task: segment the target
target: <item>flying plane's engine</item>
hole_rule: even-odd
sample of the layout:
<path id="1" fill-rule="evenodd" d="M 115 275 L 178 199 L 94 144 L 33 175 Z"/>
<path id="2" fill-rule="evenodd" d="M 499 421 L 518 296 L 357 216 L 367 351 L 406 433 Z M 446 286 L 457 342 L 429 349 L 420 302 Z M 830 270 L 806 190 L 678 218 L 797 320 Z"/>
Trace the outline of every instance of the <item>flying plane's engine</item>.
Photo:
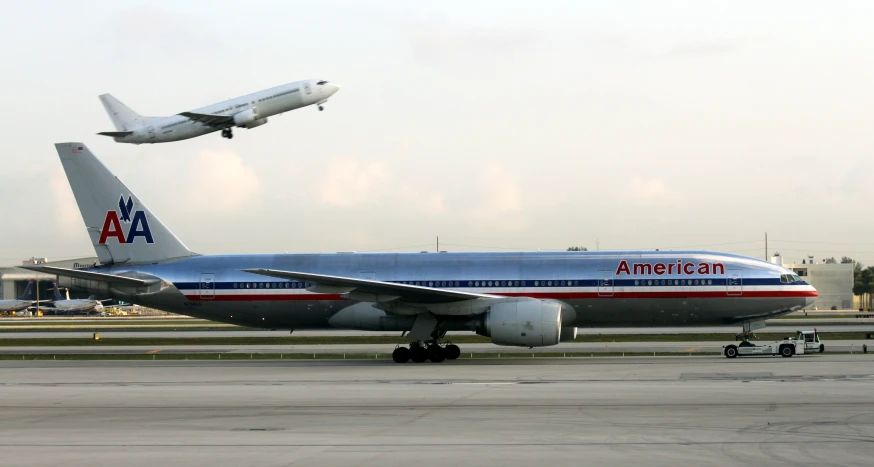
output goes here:
<path id="1" fill-rule="evenodd" d="M 253 108 L 250 108 L 234 115 L 233 118 L 234 124 L 239 127 L 245 127 L 253 123 L 258 120 L 258 116 L 257 109 Z"/>
<path id="2" fill-rule="evenodd" d="M 247 129 L 251 129 L 265 124 L 269 122 L 267 118 L 260 118 L 262 119 L 258 119 L 253 122 L 249 124 L 243 125 L 243 127 Z"/>
<path id="3" fill-rule="evenodd" d="M 577 336 L 577 327 L 562 327 L 560 335 L 560 342 L 567 342 L 574 341 Z"/>
<path id="4" fill-rule="evenodd" d="M 562 332 L 561 304 L 534 299 L 522 299 L 492 305 L 489 311 L 484 314 L 476 330 L 477 334 L 491 337 L 493 342 L 498 345 L 529 347 L 538 347 L 555 345 L 559 343 Z"/>

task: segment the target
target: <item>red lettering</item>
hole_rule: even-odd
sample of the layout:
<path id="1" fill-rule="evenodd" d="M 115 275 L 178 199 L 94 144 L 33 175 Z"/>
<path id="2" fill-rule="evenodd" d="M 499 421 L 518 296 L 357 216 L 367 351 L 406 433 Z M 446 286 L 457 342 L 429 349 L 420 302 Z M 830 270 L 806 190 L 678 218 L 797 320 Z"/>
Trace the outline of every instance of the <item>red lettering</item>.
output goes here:
<path id="1" fill-rule="evenodd" d="M 689 275 L 693 275 L 695 272 L 694 264 L 690 263 L 685 263 L 683 269 L 685 274 Z"/>
<path id="2" fill-rule="evenodd" d="M 108 238 L 113 237 L 117 239 L 118 243 L 123 244 L 125 243 L 125 237 L 121 227 L 117 213 L 114 211 L 109 211 L 106 216 L 99 240 L 98 244 L 105 244 Z"/>
<path id="3" fill-rule="evenodd" d="M 633 266 L 635 275 L 652 275 L 652 265 L 648 264 L 641 264 L 635 263 Z"/>
<path id="4" fill-rule="evenodd" d="M 657 263 L 654 267 L 654 271 L 656 275 L 663 275 L 665 272 L 666 268 L 665 264 L 661 263 Z"/>
<path id="5" fill-rule="evenodd" d="M 673 274 L 673 269 L 675 265 L 672 263 L 670 264 L 668 264 L 668 275 Z M 678 268 L 678 273 L 679 271 L 679 266 Z"/>
<path id="6" fill-rule="evenodd" d="M 710 268 L 708 263 L 700 263 L 698 269 L 698 274 L 703 275 L 709 275 L 710 273 Z"/>
<path id="7" fill-rule="evenodd" d="M 724 267 L 723 264 L 719 263 L 714 263 L 713 268 L 713 274 L 717 274 L 724 275 L 725 273 Z"/>
<path id="8" fill-rule="evenodd" d="M 619 275 L 624 272 L 627 275 L 631 274 L 627 263 L 625 260 L 622 260 L 619 265 L 616 271 L 616 275 Z"/>

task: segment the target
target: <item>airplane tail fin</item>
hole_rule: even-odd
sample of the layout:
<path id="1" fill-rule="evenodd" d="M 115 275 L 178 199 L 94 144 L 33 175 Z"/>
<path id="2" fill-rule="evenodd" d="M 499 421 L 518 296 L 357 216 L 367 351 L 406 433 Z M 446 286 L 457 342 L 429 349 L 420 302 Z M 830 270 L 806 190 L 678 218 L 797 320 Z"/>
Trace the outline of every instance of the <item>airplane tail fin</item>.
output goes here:
<path id="1" fill-rule="evenodd" d="M 30 280 L 27 285 L 24 292 L 17 300 L 32 300 L 30 301 L 36 300 L 36 285 L 34 281 Z"/>
<path id="2" fill-rule="evenodd" d="M 145 122 L 149 118 L 139 115 L 120 101 L 110 94 L 102 94 L 99 98 L 109 116 L 118 131 L 124 132 L 133 128 Z"/>
<path id="3" fill-rule="evenodd" d="M 54 301 L 57 301 L 64 300 L 64 298 L 60 292 L 60 290 L 56 282 L 54 282 L 53 285 L 53 297 Z"/>
<path id="4" fill-rule="evenodd" d="M 195 255 L 117 178 L 91 152 L 83 143 L 56 143 L 56 148 L 99 260 L 102 264 L 125 263 L 146 263 Z"/>

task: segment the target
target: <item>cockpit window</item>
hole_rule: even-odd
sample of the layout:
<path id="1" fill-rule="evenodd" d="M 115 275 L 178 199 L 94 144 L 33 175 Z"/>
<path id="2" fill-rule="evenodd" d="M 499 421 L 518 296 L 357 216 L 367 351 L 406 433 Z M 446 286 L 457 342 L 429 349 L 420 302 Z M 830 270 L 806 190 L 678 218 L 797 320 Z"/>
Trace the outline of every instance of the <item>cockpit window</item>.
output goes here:
<path id="1" fill-rule="evenodd" d="M 793 275 L 792 278 L 793 278 L 795 282 L 799 282 L 803 280 L 797 275 Z"/>
<path id="2" fill-rule="evenodd" d="M 327 81 L 323 80 L 318 82 L 317 81 L 317 85 L 323 85 L 328 83 Z"/>
<path id="3" fill-rule="evenodd" d="M 790 283 L 799 282 L 803 280 L 798 276 L 793 274 L 784 274 L 782 275 L 781 276 L 781 283 Z"/>

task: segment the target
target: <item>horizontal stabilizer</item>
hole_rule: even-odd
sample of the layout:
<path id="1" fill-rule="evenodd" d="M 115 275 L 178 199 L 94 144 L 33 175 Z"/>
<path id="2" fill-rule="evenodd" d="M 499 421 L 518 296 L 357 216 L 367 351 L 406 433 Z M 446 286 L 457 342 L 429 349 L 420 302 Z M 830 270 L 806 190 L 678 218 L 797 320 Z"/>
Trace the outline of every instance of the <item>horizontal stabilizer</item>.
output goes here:
<path id="1" fill-rule="evenodd" d="M 217 115 L 211 114 L 205 114 L 190 112 L 183 112 L 178 115 L 186 117 L 193 121 L 204 124 L 204 125 L 216 127 L 229 126 L 233 125 L 234 120 L 232 116 Z"/>
<path id="2" fill-rule="evenodd" d="M 53 275 L 74 278 L 104 282 L 111 284 L 115 284 L 138 287 L 146 286 L 157 283 L 159 279 L 146 280 L 123 276 L 73 269 L 64 268 L 49 266 L 21 266 L 22 268 Z"/>
<path id="3" fill-rule="evenodd" d="M 483 298 L 496 298 L 492 295 L 473 293 L 439 288 L 435 288 L 347 277 L 266 269 L 245 269 L 241 271 L 266 276 L 312 283 L 321 286 L 353 289 L 357 296 L 368 294 L 376 297 L 383 296 L 395 296 L 404 301 L 423 303 L 444 303 Z"/>
<path id="4" fill-rule="evenodd" d="M 133 131 L 117 131 L 113 132 L 100 132 L 96 134 L 106 136 L 113 137 L 123 137 L 128 136 L 133 134 Z"/>

